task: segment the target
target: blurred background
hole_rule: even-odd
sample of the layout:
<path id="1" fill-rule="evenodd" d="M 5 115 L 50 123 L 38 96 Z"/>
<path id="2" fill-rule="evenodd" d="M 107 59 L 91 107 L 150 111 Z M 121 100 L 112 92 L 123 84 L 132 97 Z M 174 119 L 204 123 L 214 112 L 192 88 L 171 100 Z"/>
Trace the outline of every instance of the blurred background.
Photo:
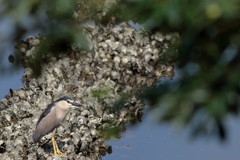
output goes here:
<path id="1" fill-rule="evenodd" d="M 120 140 L 108 142 L 115 147 L 112 154 L 104 159 L 117 159 L 123 155 L 131 157 L 124 157 L 120 159 L 132 159 L 140 155 L 139 159 L 158 159 L 163 155 L 162 159 L 227 159 L 237 159 L 240 154 L 235 148 L 239 148 L 238 134 L 240 129 L 238 125 L 239 121 L 240 65 L 239 45 L 240 39 L 240 3 L 236 0 L 204 0 L 200 1 L 188 0 L 122 0 L 116 1 L 112 0 L 84 0 L 80 1 L 72 0 L 35 1 L 25 0 L 18 2 L 14 0 L 0 1 L 0 64 L 1 98 L 8 93 L 10 88 L 17 89 L 22 85 L 21 78 L 23 71 L 19 56 L 14 48 L 18 42 L 32 36 L 39 34 L 46 36 L 46 40 L 41 45 L 36 57 L 32 58 L 30 66 L 38 77 L 42 69 L 38 67 L 46 53 L 56 56 L 60 50 L 66 49 L 74 43 L 79 49 L 88 49 L 86 42 L 82 34 L 82 24 L 90 22 L 103 25 L 115 25 L 124 21 L 131 21 L 145 27 L 150 34 L 155 32 L 170 33 L 179 33 L 179 39 L 164 53 L 165 57 L 158 63 L 174 63 L 176 75 L 172 80 L 162 80 L 160 84 L 144 90 L 141 96 L 150 106 L 145 112 L 143 123 L 136 126 L 132 126 L 123 134 Z M 189 142 L 192 137 L 194 141 Z M 153 109 L 155 114 L 151 114 Z M 154 157 L 144 157 L 154 155 Z M 40 49 L 44 47 L 44 51 Z"/>

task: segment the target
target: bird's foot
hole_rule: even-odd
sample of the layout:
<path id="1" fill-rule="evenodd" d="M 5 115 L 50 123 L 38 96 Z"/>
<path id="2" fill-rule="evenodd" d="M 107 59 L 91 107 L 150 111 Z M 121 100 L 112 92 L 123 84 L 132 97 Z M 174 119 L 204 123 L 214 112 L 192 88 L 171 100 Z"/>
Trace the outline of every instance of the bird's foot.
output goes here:
<path id="1" fill-rule="evenodd" d="M 56 155 L 61 157 L 66 156 L 66 153 L 62 152 L 58 149 L 59 148 L 55 146 L 54 149 L 54 153 L 49 154 L 52 155 Z"/>
<path id="2" fill-rule="evenodd" d="M 60 151 L 54 151 L 54 153 L 49 154 L 52 156 L 56 155 L 60 157 L 62 157 L 66 156 L 66 154 Z"/>
<path id="3" fill-rule="evenodd" d="M 56 150 L 54 154 L 56 154 L 60 156 L 66 155 L 66 153 L 60 151 L 58 147 L 56 145 Z"/>
<path id="4" fill-rule="evenodd" d="M 65 154 L 66 156 L 66 154 L 60 151 L 58 147 L 57 143 L 54 137 L 53 136 L 52 141 L 54 152 L 54 153 L 50 155 L 57 155 L 61 157 L 63 157 Z"/>

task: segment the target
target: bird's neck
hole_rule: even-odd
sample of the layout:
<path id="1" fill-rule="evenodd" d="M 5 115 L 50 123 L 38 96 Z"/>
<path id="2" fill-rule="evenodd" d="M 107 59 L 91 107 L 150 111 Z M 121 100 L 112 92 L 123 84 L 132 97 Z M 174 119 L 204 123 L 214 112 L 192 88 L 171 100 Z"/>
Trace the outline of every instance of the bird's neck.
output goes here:
<path id="1" fill-rule="evenodd" d="M 69 111 L 69 109 L 62 108 L 58 108 L 57 113 L 56 111 L 56 115 L 59 120 L 63 120 Z"/>

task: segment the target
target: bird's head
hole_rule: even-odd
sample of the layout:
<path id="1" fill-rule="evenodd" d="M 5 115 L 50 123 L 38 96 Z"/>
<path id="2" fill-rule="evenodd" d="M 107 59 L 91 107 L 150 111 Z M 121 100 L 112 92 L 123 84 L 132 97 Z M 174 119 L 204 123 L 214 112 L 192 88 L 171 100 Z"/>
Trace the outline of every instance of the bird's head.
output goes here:
<path id="1" fill-rule="evenodd" d="M 76 108 L 74 107 L 81 106 L 81 104 L 76 102 L 71 98 L 66 96 L 63 97 L 59 99 L 55 102 L 57 105 L 63 109 Z"/>

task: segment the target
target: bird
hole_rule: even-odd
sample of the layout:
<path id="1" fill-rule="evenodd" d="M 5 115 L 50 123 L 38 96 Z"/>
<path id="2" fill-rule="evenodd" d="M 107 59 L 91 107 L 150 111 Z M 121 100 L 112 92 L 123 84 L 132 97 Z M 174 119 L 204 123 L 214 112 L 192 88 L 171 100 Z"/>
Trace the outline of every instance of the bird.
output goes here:
<path id="1" fill-rule="evenodd" d="M 69 111 L 70 108 L 73 108 L 77 106 L 81 106 L 81 104 L 76 102 L 71 98 L 67 96 L 64 96 L 64 97 L 57 99 L 59 100 L 54 101 L 50 104 L 47 107 L 43 112 L 37 122 L 35 130 L 32 137 L 33 138 L 33 142 L 36 143 L 44 136 L 52 132 L 52 139 L 51 137 L 54 152 L 53 154 L 55 155 L 62 156 L 64 153 L 59 150 L 55 137 L 56 131 L 60 124 L 64 119 Z"/>

